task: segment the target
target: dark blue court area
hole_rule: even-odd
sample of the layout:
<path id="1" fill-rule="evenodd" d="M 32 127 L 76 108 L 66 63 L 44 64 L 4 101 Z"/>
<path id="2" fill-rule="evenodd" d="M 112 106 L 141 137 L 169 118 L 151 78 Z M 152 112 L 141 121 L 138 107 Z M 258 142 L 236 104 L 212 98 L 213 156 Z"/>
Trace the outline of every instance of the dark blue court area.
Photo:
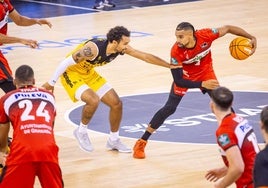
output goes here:
<path id="1" fill-rule="evenodd" d="M 116 0 L 112 1 L 116 4 L 116 7 L 106 7 L 102 10 L 97 10 L 93 9 L 94 4 L 95 0 L 46 0 L 42 1 L 36 0 L 15 0 L 11 2 L 18 11 L 26 16 L 33 17 L 46 17 L 44 18 L 52 17 L 56 17 L 60 16 L 69 15 L 89 13 L 97 13 L 103 11 L 108 11 L 126 9 L 140 8 L 144 7 L 160 5 L 180 3 L 195 1 L 198 0 L 128 0 Z"/>
<path id="2" fill-rule="evenodd" d="M 164 123 L 150 139 L 160 141 L 174 142 L 211 144 L 216 142 L 215 132 L 218 126 L 214 115 L 211 111 L 209 105 L 210 100 L 208 95 L 204 95 L 199 91 L 197 92 L 189 92 L 185 95 L 175 113 L 167 119 Z M 168 93 L 156 93 L 152 94 L 147 94 L 121 97 L 123 104 L 123 118 L 121 123 L 120 134 L 122 136 L 132 138 L 139 138 L 144 132 L 149 122 L 153 116 L 165 103 L 168 97 Z M 259 118 L 262 108 L 267 105 L 268 92 L 238 92 L 237 90 L 234 94 L 235 100 L 233 106 L 237 114 L 247 119 L 254 129 L 259 142 L 264 143 L 259 129 Z M 88 127 L 91 130 L 108 134 L 110 129 L 108 120 L 109 110 L 107 106 L 101 104 L 97 110 L 95 115 L 90 123 Z M 82 105 L 70 111 L 67 115 L 72 124 L 79 125 L 81 115 Z"/>

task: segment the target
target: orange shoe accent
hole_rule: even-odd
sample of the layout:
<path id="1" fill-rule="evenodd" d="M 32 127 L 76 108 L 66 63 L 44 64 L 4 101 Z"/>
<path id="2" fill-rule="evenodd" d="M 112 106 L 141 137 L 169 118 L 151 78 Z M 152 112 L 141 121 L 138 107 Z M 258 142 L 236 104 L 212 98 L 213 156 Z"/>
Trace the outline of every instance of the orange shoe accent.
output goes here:
<path id="1" fill-rule="evenodd" d="M 142 159 L 145 158 L 145 154 L 144 150 L 147 143 L 148 142 L 142 139 L 141 139 L 137 140 L 137 141 L 133 149 L 134 153 L 133 151 L 133 157 L 138 159 Z"/>

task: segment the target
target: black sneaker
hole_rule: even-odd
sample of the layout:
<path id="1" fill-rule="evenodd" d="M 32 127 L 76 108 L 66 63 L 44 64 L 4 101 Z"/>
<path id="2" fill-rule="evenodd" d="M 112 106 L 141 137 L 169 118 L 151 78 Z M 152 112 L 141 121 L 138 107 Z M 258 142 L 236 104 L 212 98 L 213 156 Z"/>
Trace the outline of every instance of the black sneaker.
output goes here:
<path id="1" fill-rule="evenodd" d="M 111 7 L 116 7 L 116 5 L 110 1 L 109 0 L 105 0 L 103 4 L 104 6 Z"/>

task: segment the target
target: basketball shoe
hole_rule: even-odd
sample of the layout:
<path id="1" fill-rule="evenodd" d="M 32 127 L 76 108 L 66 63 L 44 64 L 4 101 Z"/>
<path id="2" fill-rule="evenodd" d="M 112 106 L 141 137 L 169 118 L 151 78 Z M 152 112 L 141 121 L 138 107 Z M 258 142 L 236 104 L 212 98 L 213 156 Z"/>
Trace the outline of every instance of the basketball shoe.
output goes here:
<path id="1" fill-rule="evenodd" d="M 93 147 L 91 143 L 87 133 L 86 131 L 84 132 L 79 132 L 79 127 L 77 127 L 74 131 L 73 133 L 78 142 L 81 149 L 87 152 L 91 152 L 93 151 Z"/>
<path id="2" fill-rule="evenodd" d="M 145 158 L 145 154 L 144 150 L 147 143 L 148 142 L 142 139 L 140 139 L 138 140 L 137 141 L 133 149 L 134 152 L 133 155 L 134 158 L 141 159 Z"/>
<path id="3" fill-rule="evenodd" d="M 102 2 L 99 3 L 94 5 L 93 8 L 94 9 L 103 9 L 104 7 L 104 3 Z"/>
<path id="4" fill-rule="evenodd" d="M 130 153 L 131 151 L 131 149 L 127 147 L 127 146 L 123 144 L 119 138 L 117 140 L 113 141 L 109 138 L 106 145 L 106 148 L 110 150 L 116 150 L 123 153 Z"/>
<path id="5" fill-rule="evenodd" d="M 103 5 L 109 7 L 116 7 L 116 5 L 110 0 L 104 0 L 104 1 Z"/>

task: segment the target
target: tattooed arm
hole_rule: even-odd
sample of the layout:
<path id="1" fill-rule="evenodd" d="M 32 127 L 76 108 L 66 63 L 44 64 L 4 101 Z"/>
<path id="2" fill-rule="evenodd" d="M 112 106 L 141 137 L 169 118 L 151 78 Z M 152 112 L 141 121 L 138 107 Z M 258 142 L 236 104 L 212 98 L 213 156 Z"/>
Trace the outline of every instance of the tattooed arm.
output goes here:
<path id="1" fill-rule="evenodd" d="M 98 53 L 98 48 L 96 44 L 90 41 L 88 42 L 81 48 L 76 51 L 72 54 L 73 60 L 77 63 L 82 62 L 80 61 L 88 60 L 92 61 L 93 60 L 97 57 Z"/>
<path id="2" fill-rule="evenodd" d="M 98 54 L 98 50 L 99 52 L 97 45 L 94 43 L 89 41 L 88 43 L 87 43 L 82 47 L 77 50 L 71 55 L 66 58 L 61 62 L 57 68 L 49 81 L 42 85 L 45 89 L 50 90 L 53 92 L 54 88 L 54 86 L 56 83 L 58 79 L 65 71 L 68 67 L 74 64 L 81 62 L 85 60 L 94 60 Z"/>

